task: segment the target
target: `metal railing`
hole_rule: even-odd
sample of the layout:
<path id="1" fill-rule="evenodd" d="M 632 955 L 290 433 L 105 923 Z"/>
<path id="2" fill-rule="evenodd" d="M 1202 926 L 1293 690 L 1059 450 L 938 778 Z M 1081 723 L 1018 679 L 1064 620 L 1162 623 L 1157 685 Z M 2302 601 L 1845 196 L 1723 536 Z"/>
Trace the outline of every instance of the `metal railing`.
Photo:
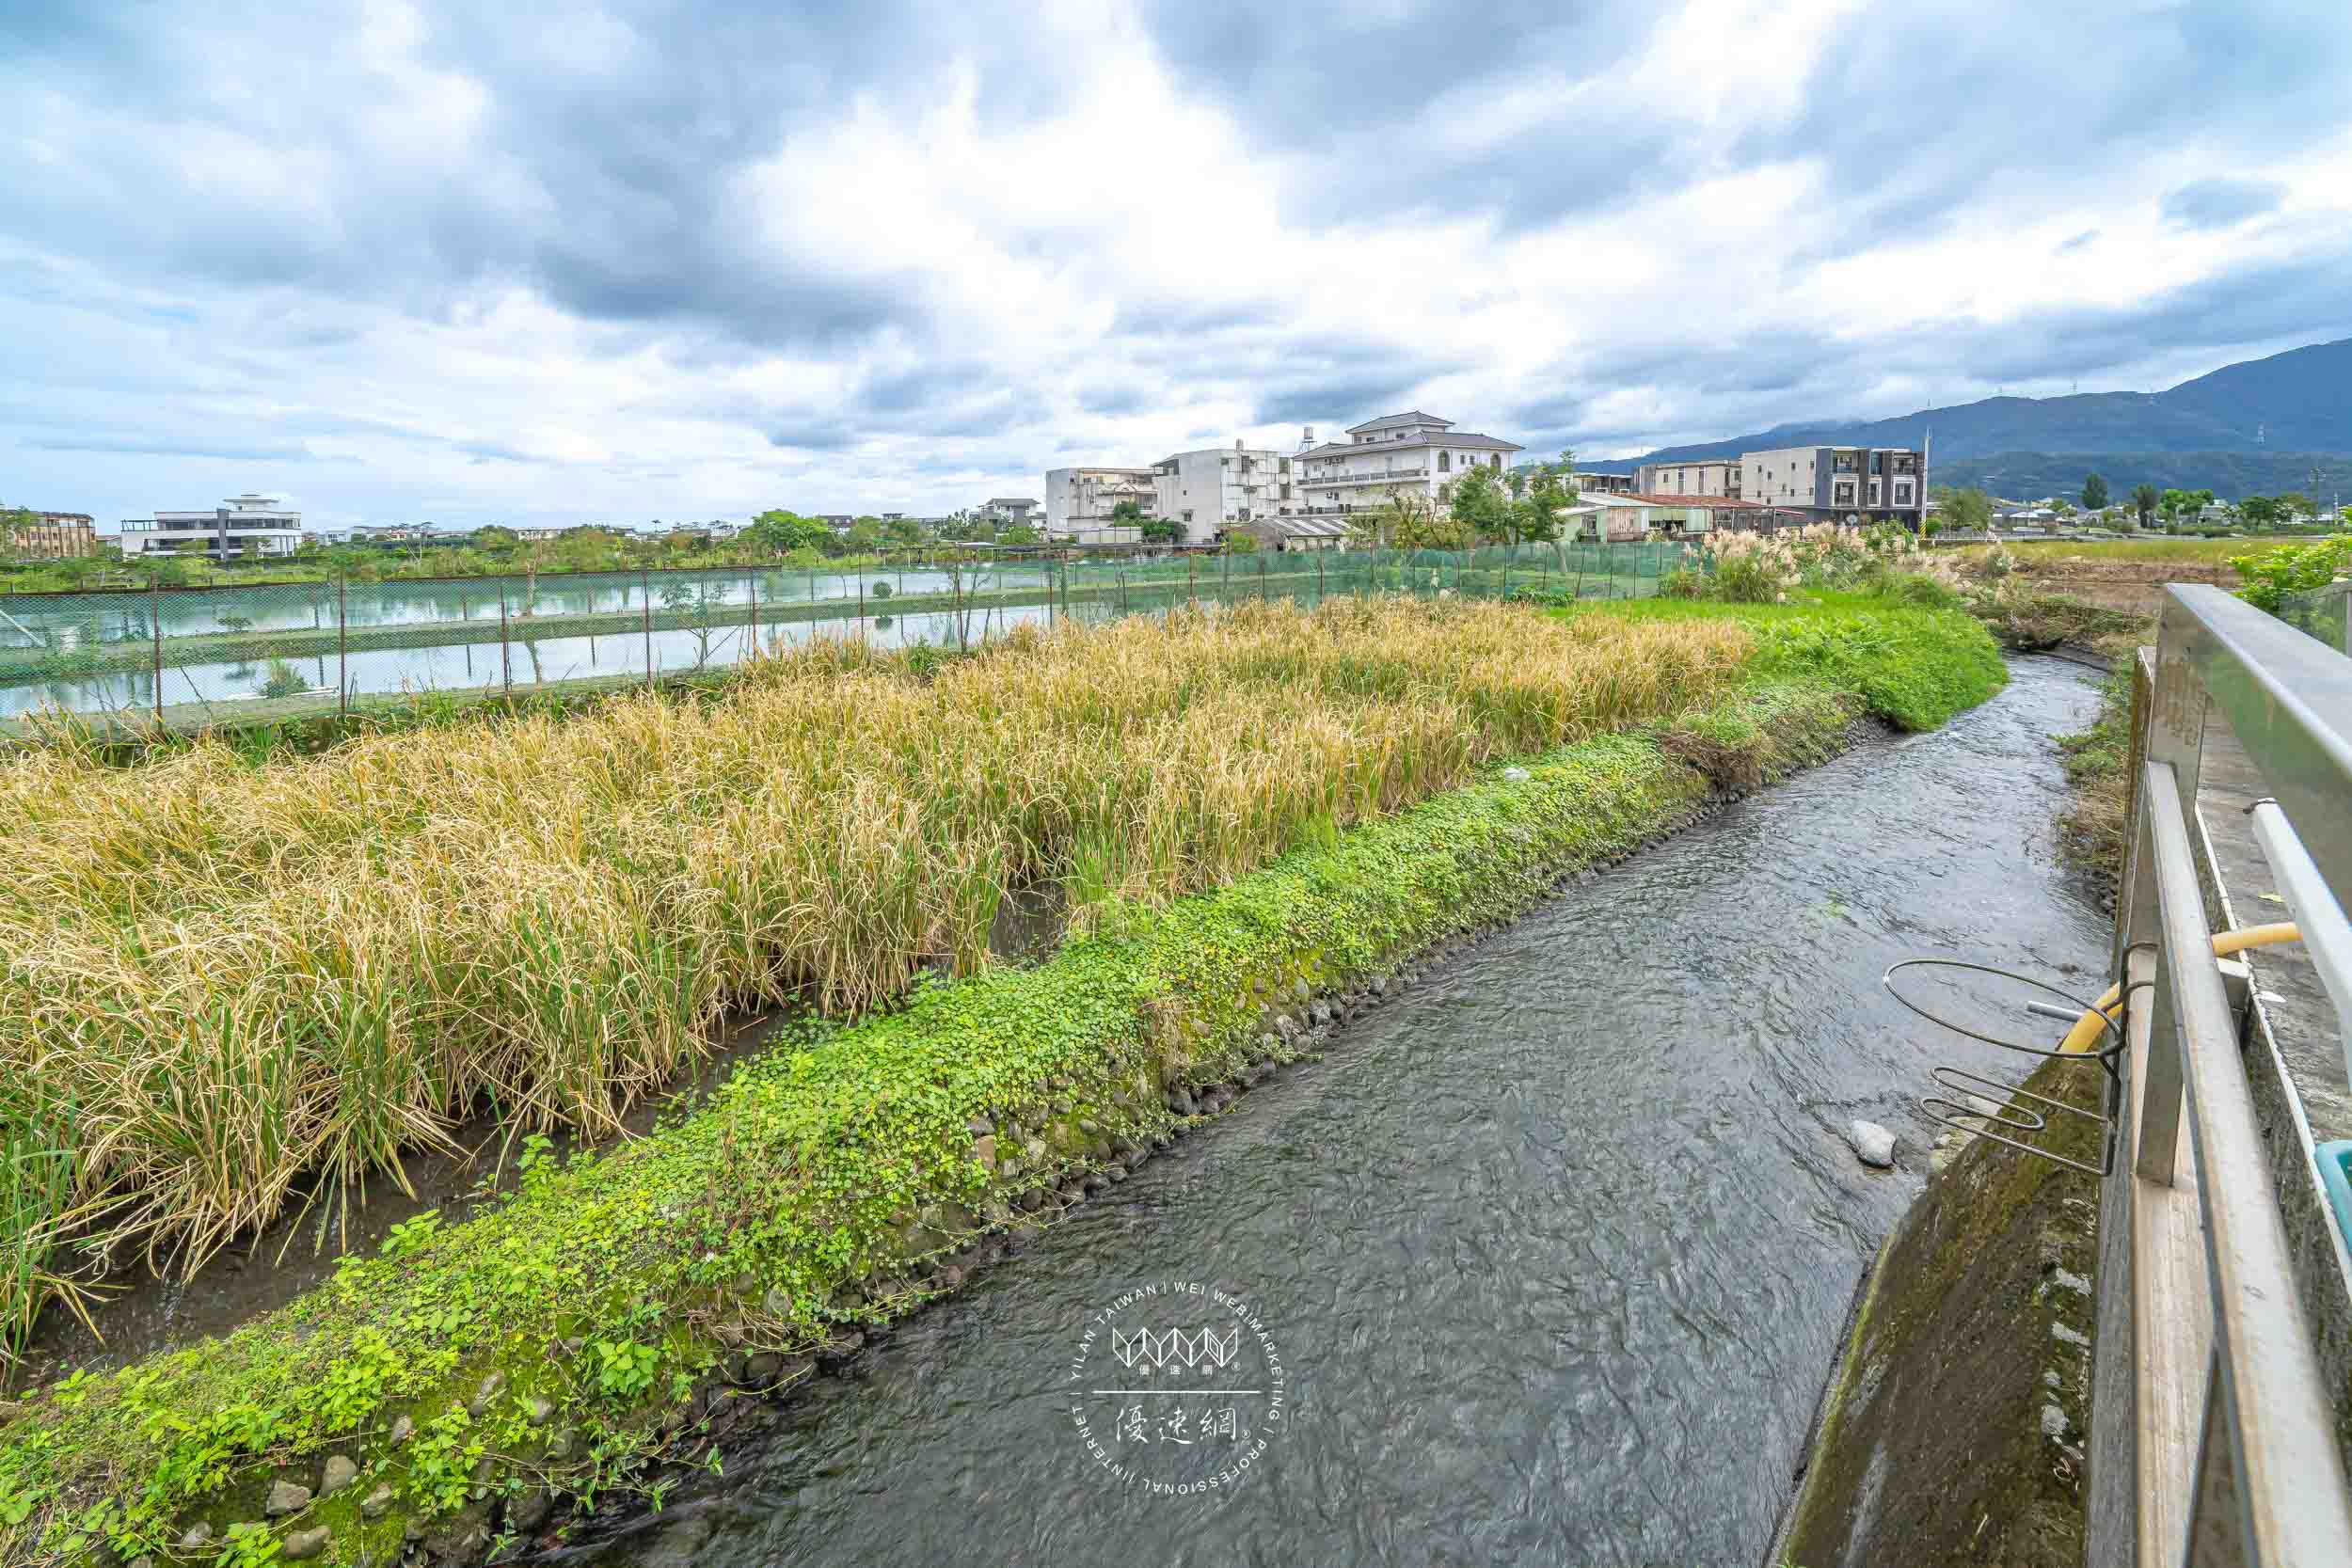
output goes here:
<path id="1" fill-rule="evenodd" d="M 1425 467 L 1375 472 L 1356 472 L 1321 477 L 1309 477 L 1296 482 L 1305 486 L 1334 486 L 1382 483 L 1426 478 L 1431 470 Z"/>
<path id="2" fill-rule="evenodd" d="M 2352 939 L 2341 907 L 2352 894 L 2352 661 L 2282 623 L 2209 585 L 2168 588 L 2137 739 L 2131 850 L 2119 906 L 2114 962 L 2130 1044 L 2116 1118 L 2120 1145 L 2103 1196 L 2099 1370 L 2092 1414 L 2090 1560 L 2154 1568 L 2352 1563 L 2352 1508 L 2332 1401 L 2295 1270 L 2269 1136 L 2296 1136 L 2263 1125 L 2240 1041 L 2241 1015 L 2214 955 L 2206 886 L 2219 880 L 2197 802 L 2208 705 L 2222 716 L 2271 796 L 2253 808 L 2256 837 L 2331 995 L 2344 998 Z M 2102 1465 L 2128 1470 L 2130 1485 L 2102 1484 Z"/>

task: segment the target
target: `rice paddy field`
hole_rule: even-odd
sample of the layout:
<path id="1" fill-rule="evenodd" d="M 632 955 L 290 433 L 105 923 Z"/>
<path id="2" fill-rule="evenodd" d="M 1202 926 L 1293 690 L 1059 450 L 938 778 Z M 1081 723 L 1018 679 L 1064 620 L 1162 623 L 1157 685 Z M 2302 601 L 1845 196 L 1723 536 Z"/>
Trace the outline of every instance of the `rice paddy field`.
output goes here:
<path id="1" fill-rule="evenodd" d="M 602 1131 L 698 1060 L 724 1010 L 797 1002 L 842 1018 L 891 1002 L 928 967 L 965 974 L 987 964 L 988 931 L 1009 890 L 1049 880 L 1065 887 L 1079 919 L 1128 900 L 1155 904 L 1232 879 L 1302 842 L 1458 785 L 1483 765 L 1703 706 L 1736 687 L 1759 634 L 1733 618 L 1559 616 L 1493 604 L 1382 600 L 1255 606 L 1022 634 L 946 666 L 838 641 L 760 658 L 718 697 L 624 696 L 583 715 L 471 718 L 263 762 L 203 742 L 127 768 L 68 742 L 0 761 L 0 1315 L 19 1337 L 46 1300 L 133 1256 L 181 1273 L 291 1204 L 397 1176 L 402 1151 L 446 1143 L 457 1120 L 485 1110 L 520 1128 Z"/>

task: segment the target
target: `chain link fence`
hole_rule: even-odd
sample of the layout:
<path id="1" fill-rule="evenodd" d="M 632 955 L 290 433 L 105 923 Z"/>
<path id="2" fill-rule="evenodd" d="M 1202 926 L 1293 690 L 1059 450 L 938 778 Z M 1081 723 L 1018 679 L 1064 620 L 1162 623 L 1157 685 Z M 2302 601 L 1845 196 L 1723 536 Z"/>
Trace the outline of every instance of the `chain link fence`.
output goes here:
<path id="1" fill-rule="evenodd" d="M 1561 600 L 1654 596 L 1663 575 L 1692 561 L 1680 544 L 1629 543 L 1492 546 L 1466 551 L 1354 549 L 1244 554 L 961 560 L 937 555 L 857 572 L 771 567 L 138 589 L 0 595 L 0 721 L 13 724 L 42 711 L 117 716 L 183 731 L 311 717 L 406 701 L 423 693 L 477 696 L 643 685 L 725 667 L 764 649 L 821 635 L 857 635 L 889 646 L 971 647 L 1019 626 L 1165 611 L 1184 603 L 1280 598 L 1311 605 L 1329 595 L 1395 593 L 1499 597 L 1525 592 Z"/>

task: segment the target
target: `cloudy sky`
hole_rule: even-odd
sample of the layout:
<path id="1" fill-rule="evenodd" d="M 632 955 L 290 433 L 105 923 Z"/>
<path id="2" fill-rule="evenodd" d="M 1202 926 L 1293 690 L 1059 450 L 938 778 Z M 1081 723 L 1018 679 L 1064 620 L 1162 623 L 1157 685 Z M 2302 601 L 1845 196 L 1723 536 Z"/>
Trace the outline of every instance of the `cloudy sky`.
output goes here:
<path id="1" fill-rule="evenodd" d="M 253 489 L 288 497 L 318 522 L 705 518 L 761 510 L 940 512 L 996 494 L 1041 494 L 1041 470 L 1250 438 L 1272 445 L 1411 404 L 1547 452 L 1614 455 L 1819 415 L 1883 416 L 1994 392 L 2159 387 L 2233 360 L 2352 332 L 2352 39 L 2343 0 L 1976 0 L 1418 4 L 241 4 L 236 0 L 0 0 L 0 500 L 118 518 Z"/>

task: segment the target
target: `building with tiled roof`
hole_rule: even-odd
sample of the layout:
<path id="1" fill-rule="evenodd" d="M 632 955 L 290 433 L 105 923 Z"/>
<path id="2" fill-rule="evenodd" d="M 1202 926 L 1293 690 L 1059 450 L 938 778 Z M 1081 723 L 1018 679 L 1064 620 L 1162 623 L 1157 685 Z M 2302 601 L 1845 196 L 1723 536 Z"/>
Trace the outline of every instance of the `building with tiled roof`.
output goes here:
<path id="1" fill-rule="evenodd" d="M 1294 457 L 1295 490 L 1307 513 L 1342 513 L 1381 506 L 1396 496 L 1418 494 L 1434 508 L 1447 502 L 1454 480 L 1474 466 L 1502 470 L 1506 454 L 1523 451 L 1522 446 L 1489 436 L 1454 430 L 1451 421 L 1417 410 L 1375 419 L 1347 430 L 1348 440 L 1311 446 Z"/>

